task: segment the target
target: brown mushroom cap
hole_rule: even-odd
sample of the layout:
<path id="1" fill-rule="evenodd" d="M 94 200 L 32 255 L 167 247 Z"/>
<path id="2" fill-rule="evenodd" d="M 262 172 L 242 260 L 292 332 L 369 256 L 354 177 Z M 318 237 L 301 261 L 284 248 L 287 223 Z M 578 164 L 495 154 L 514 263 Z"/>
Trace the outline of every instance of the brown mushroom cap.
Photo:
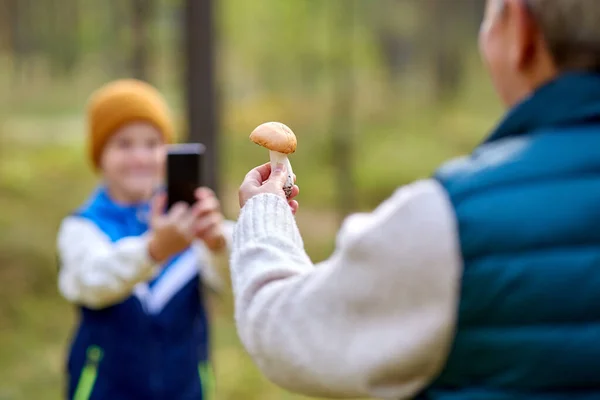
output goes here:
<path id="1" fill-rule="evenodd" d="M 297 140 L 295 135 L 289 127 L 282 123 L 276 122 L 268 122 L 260 125 L 251 133 L 250 138 L 253 142 L 262 146 L 270 150 L 286 154 L 290 154 L 295 152 L 297 144 Z"/>

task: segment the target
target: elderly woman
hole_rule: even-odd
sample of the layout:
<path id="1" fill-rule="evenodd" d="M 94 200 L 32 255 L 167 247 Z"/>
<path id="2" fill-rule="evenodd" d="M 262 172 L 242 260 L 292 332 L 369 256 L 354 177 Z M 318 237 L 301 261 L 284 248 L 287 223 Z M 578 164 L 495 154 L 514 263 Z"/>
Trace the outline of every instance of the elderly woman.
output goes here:
<path id="1" fill-rule="evenodd" d="M 600 399 L 600 212 L 600 9 L 599 0 L 489 0 L 480 35 L 480 47 L 498 93 L 509 110 L 498 126 L 471 155 L 443 165 L 433 177 L 400 188 L 372 213 L 351 216 L 342 227 L 332 257 L 315 267 L 307 256 L 293 214 L 298 205 L 284 197 L 285 168 L 271 170 L 267 164 L 249 172 L 239 191 L 241 212 L 234 234 L 232 268 L 238 329 L 241 340 L 261 370 L 278 385 L 308 395 L 337 398 L 363 397 L 446 400 Z"/>

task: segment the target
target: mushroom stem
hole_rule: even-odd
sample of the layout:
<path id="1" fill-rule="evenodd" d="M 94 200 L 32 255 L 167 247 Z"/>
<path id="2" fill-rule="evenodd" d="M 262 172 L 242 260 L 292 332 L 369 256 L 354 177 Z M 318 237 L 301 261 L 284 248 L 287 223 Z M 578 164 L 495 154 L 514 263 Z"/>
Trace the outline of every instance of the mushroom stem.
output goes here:
<path id="1" fill-rule="evenodd" d="M 275 168 L 276 164 L 281 163 L 285 165 L 287 172 L 287 178 L 285 183 L 283 189 L 287 197 L 289 198 L 291 194 L 294 183 L 293 178 L 293 171 L 290 163 L 288 158 L 286 154 L 275 151 L 270 150 L 269 153 L 270 157 L 271 167 L 273 169 Z"/>

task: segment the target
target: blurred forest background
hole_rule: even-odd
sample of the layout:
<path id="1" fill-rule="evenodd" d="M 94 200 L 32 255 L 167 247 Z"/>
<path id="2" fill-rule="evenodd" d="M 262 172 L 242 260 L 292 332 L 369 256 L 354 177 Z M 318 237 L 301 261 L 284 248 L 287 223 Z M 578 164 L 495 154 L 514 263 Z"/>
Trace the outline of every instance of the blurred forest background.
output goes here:
<path id="1" fill-rule="evenodd" d="M 228 218 L 237 218 L 237 187 L 248 169 L 268 160 L 268 153 L 248 140 L 249 132 L 263 121 L 276 120 L 288 124 L 297 134 L 299 146 L 291 159 L 301 190 L 298 220 L 310 255 L 316 262 L 329 256 L 340 220 L 350 212 L 371 209 L 401 185 L 430 174 L 444 159 L 468 152 L 495 124 L 501 111 L 477 53 L 477 33 L 484 6 L 481 0 L 215 0 L 216 48 L 216 83 L 219 99 L 219 188 Z M 83 112 L 89 93 L 111 79 L 134 76 L 147 80 L 162 89 L 178 117 L 182 141 L 186 138 L 184 23 L 186 8 L 181 0 L 0 0 L 0 399 L 59 399 L 62 392 L 64 354 L 76 315 L 74 309 L 59 297 L 56 287 L 55 236 L 60 219 L 80 204 L 97 182 L 85 158 Z M 219 399 L 300 399 L 271 385 L 258 373 L 238 343 L 229 304 L 215 304 L 214 340 Z"/>

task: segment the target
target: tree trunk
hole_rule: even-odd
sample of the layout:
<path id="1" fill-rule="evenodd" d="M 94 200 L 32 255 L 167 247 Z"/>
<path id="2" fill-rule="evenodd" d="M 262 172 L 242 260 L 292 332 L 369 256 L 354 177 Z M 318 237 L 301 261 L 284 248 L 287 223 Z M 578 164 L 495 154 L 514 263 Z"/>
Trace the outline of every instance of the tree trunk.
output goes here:
<path id="1" fill-rule="evenodd" d="M 216 2 L 212 0 L 185 0 L 184 48 L 186 72 L 184 86 L 187 103 L 188 137 L 189 142 L 203 143 L 206 147 L 202 175 L 205 180 L 205 185 L 218 194 L 221 188 L 219 182 L 219 173 L 218 98 L 215 85 L 215 46 L 214 7 Z"/>
<path id="2" fill-rule="evenodd" d="M 463 27 L 466 21 L 460 9 L 456 9 L 456 3 L 443 0 L 422 0 L 422 6 L 426 7 L 422 33 L 425 39 L 428 64 L 432 67 L 432 81 L 434 85 L 434 94 L 436 101 L 441 103 L 453 99 L 459 90 L 462 83 L 464 64 L 462 47 L 466 46 L 465 39 L 466 31 Z"/>
<path id="3" fill-rule="evenodd" d="M 151 59 L 152 38 L 151 29 L 156 4 L 154 0 L 132 0 L 132 26 L 133 44 L 131 64 L 131 68 L 133 76 L 138 79 L 147 81 L 150 79 L 149 70 Z"/>
<path id="4" fill-rule="evenodd" d="M 331 130 L 332 134 L 331 150 L 332 162 L 335 169 L 336 182 L 337 206 L 340 219 L 344 217 L 356 208 L 356 190 L 353 172 L 354 134 L 354 104 L 355 100 L 354 79 L 354 32 L 356 0 L 341 0 L 335 1 L 331 0 L 334 21 L 330 24 L 334 31 L 331 39 L 341 41 L 333 46 L 336 52 L 334 59 L 333 79 L 334 85 L 334 101 Z"/>
<path id="5" fill-rule="evenodd" d="M 13 72 L 19 82 L 26 82 L 30 80 L 33 72 L 31 63 L 28 60 L 29 56 L 34 52 L 34 41 L 32 27 L 32 22 L 31 13 L 32 9 L 31 4 L 31 0 L 9 0 L 8 5 L 11 35 L 10 35 L 13 60 Z"/>

